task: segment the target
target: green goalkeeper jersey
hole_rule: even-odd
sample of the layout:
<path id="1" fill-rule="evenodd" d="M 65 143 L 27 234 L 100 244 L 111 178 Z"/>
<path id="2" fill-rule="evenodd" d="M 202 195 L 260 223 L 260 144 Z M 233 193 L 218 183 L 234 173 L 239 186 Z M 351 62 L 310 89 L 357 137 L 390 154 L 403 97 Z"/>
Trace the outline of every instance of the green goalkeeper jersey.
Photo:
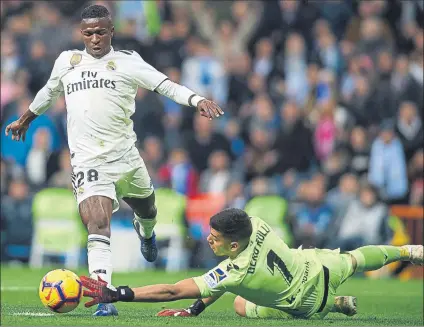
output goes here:
<path id="1" fill-rule="evenodd" d="M 248 247 L 232 260 L 228 258 L 204 275 L 194 278 L 203 298 L 221 295 L 226 292 L 230 292 L 258 305 L 279 309 L 296 316 L 309 316 L 317 312 L 322 302 L 324 293 L 324 284 L 323 267 L 314 251 L 305 251 L 298 249 L 290 249 L 267 224 L 259 218 L 251 217 L 253 230 Z"/>

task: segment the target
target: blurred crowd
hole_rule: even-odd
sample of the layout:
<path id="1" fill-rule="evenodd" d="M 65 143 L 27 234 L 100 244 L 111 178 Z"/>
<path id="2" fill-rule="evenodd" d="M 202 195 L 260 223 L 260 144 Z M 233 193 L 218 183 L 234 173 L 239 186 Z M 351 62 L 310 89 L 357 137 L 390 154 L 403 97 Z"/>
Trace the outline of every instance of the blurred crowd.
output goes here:
<path id="1" fill-rule="evenodd" d="M 150 64 L 167 74 L 170 78 L 219 103 L 226 113 L 221 119 L 212 122 L 158 94 L 141 89 L 137 93 L 134 128 L 138 138 L 138 147 L 156 187 L 169 187 L 188 196 L 211 192 L 226 193 L 227 205 L 242 208 L 252 197 L 275 193 L 289 201 L 289 221 L 297 243 L 348 249 L 365 244 L 388 243 L 391 237 L 388 226 L 389 206 L 395 204 L 423 205 L 424 175 L 423 134 L 423 43 L 424 1 L 381 1 L 327 0 L 311 1 L 278 0 L 252 1 L 45 1 L 1 1 L 1 205 L 2 232 L 15 241 L 24 243 L 31 239 L 31 201 L 34 193 L 45 187 L 71 187 L 71 169 L 67 145 L 65 100 L 61 97 L 46 114 L 36 119 L 28 132 L 26 143 L 17 143 L 4 136 L 4 127 L 25 111 L 36 93 L 47 81 L 54 61 L 62 50 L 83 49 L 79 28 L 80 12 L 88 3 L 104 4 L 113 14 L 115 26 L 114 49 L 134 49 Z M 132 219 L 128 209 L 123 203 L 118 218 Z"/>

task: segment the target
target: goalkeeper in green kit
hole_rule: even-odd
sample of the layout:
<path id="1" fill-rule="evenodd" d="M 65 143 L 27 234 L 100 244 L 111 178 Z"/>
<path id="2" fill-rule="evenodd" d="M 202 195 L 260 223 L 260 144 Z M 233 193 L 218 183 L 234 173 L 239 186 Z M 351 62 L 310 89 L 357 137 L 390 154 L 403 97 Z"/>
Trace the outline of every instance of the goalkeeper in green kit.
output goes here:
<path id="1" fill-rule="evenodd" d="M 91 279 L 87 277 L 80 277 L 85 288 L 84 296 L 91 297 L 91 301 L 86 303 L 86 308 L 98 303 L 105 303 L 121 301 L 128 302 L 165 302 L 183 299 L 197 299 L 188 309 L 168 309 L 160 311 L 157 316 L 197 316 L 226 292 L 237 295 L 234 302 L 235 312 L 241 316 L 251 318 L 295 318 L 324 317 L 330 312 L 337 312 L 350 316 L 356 314 L 356 298 L 352 296 L 335 296 L 338 287 L 355 273 L 379 269 L 387 264 L 398 261 L 410 261 L 415 264 L 423 265 L 423 245 L 408 245 L 400 247 L 383 245 L 379 246 L 365 246 L 343 254 L 338 250 L 304 249 L 290 249 L 264 221 L 257 217 L 250 217 L 241 209 L 226 209 L 210 218 L 210 234 L 207 239 L 209 244 L 215 255 L 228 257 L 217 266 L 202 276 L 186 279 L 173 284 L 161 284 L 131 288 L 127 286 L 121 286 L 117 288 L 107 287 L 105 282 Z"/>

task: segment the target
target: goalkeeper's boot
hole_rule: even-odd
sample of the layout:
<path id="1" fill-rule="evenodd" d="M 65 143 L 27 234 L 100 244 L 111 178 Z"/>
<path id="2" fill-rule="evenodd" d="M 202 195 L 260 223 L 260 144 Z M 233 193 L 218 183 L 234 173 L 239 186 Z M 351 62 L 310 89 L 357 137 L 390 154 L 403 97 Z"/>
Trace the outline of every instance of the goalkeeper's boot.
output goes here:
<path id="1" fill-rule="evenodd" d="M 404 245 L 406 246 L 402 246 L 402 248 L 406 248 L 408 250 L 409 254 L 409 260 L 412 264 L 417 265 L 423 266 L 424 264 L 424 254 L 423 245 Z"/>
<path id="2" fill-rule="evenodd" d="M 356 314 L 357 314 L 357 298 L 352 296 L 337 296 L 339 297 L 335 297 L 335 305 L 334 312 L 341 313 L 347 316 L 352 316 Z"/>
<path id="3" fill-rule="evenodd" d="M 105 304 L 102 303 L 98 304 L 96 312 L 92 315 L 95 316 L 117 316 L 118 314 L 118 312 L 114 305 L 111 303 L 107 303 Z"/>
<path id="4" fill-rule="evenodd" d="M 139 222 L 135 217 L 133 220 L 133 224 L 134 228 L 137 233 L 141 243 L 140 249 L 143 256 L 148 262 L 154 262 L 156 259 L 158 254 L 158 250 L 156 244 L 155 232 L 152 233 L 152 237 L 150 238 L 146 238 L 142 236 L 141 231 L 141 227 Z"/>

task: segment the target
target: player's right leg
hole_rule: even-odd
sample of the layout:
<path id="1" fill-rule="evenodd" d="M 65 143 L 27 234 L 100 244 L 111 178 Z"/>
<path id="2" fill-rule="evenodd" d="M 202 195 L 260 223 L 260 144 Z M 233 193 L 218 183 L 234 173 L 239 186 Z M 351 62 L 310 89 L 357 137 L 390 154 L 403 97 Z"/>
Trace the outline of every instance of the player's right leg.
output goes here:
<path id="1" fill-rule="evenodd" d="M 111 285 L 112 267 L 112 257 L 110 245 L 110 224 L 113 208 L 113 200 L 105 196 L 93 195 L 82 201 L 79 205 L 79 210 L 81 218 L 88 231 L 88 240 L 87 244 L 88 254 L 88 265 L 90 276 L 96 279 L 100 278 Z M 101 316 L 117 315 L 118 313 L 113 304 L 100 304 L 97 309 L 94 315 Z"/>

